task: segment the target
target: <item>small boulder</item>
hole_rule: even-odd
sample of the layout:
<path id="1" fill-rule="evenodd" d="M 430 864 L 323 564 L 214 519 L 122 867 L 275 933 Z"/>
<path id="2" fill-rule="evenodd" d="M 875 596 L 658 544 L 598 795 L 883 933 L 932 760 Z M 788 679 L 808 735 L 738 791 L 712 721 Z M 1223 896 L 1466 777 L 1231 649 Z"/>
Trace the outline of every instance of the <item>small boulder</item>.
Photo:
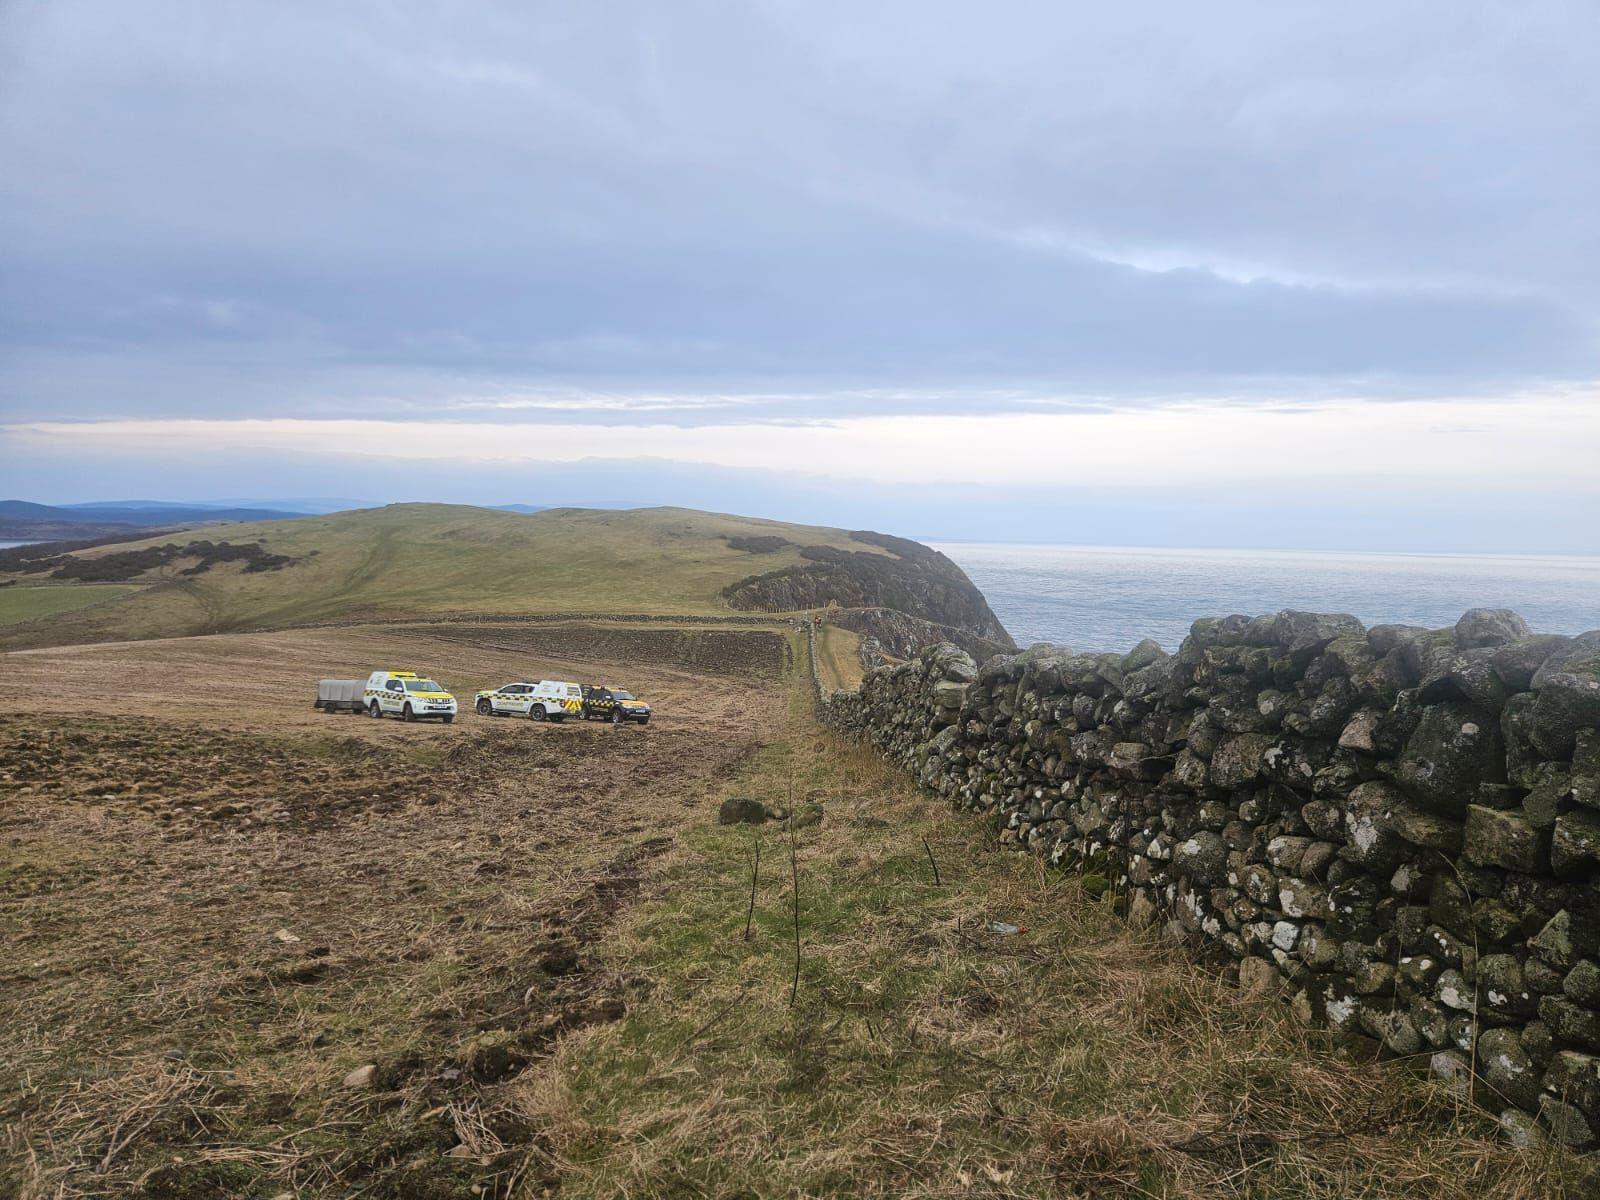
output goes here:
<path id="1" fill-rule="evenodd" d="M 1120 665 L 1123 673 L 1132 673 L 1150 665 L 1166 657 L 1166 653 L 1158 642 L 1147 638 L 1140 642 L 1127 654 L 1122 659 Z"/>
<path id="2" fill-rule="evenodd" d="M 342 1080 L 342 1086 L 351 1089 L 357 1089 L 368 1088 L 372 1086 L 377 1072 L 377 1065 L 369 1063 L 353 1070 L 346 1074 Z"/>
<path id="3" fill-rule="evenodd" d="M 1546 661 L 1534 675 L 1531 684 L 1536 696 L 1529 716 L 1530 736 L 1534 746 L 1548 758 L 1563 759 L 1574 750 L 1578 733 L 1600 727 L 1600 630 L 1572 639 Z"/>
<path id="4" fill-rule="evenodd" d="M 1522 1109 L 1533 1109 L 1537 1105 L 1540 1089 L 1540 1074 L 1513 1029 L 1500 1027 L 1485 1030 L 1478 1039 L 1477 1052 L 1484 1081 L 1504 1100 Z"/>
<path id="5" fill-rule="evenodd" d="M 1408 801 L 1401 801 L 1389 813 L 1389 826 L 1397 836 L 1411 845 L 1453 854 L 1461 850 L 1463 839 L 1463 827 L 1460 823 L 1427 811 Z"/>
<path id="6" fill-rule="evenodd" d="M 1374 709 L 1362 709 L 1353 714 L 1346 724 L 1338 739 L 1339 748 L 1367 754 L 1376 754 L 1376 738 L 1383 713 Z"/>
<path id="7" fill-rule="evenodd" d="M 1587 1118 L 1578 1108 L 1559 1099 L 1553 1095 L 1547 1094 L 1541 1097 L 1540 1116 L 1554 1138 L 1562 1144 L 1575 1149 L 1586 1149 L 1594 1144 L 1595 1138 L 1593 1128 Z"/>
<path id="8" fill-rule="evenodd" d="M 1584 812 L 1572 812 L 1556 817 L 1551 848 L 1552 867 L 1556 874 L 1566 876 L 1581 874 L 1600 861 L 1600 816 Z"/>
<path id="9" fill-rule="evenodd" d="M 1498 721 L 1474 706 L 1456 701 L 1425 707 L 1417 727 L 1408 739 L 1396 772 L 1397 780 L 1420 801 L 1433 810 L 1454 816 L 1464 815 L 1465 807 L 1477 797 L 1480 784 L 1505 781 L 1505 755 Z"/>
<path id="10" fill-rule="evenodd" d="M 1600 1057 L 1568 1050 L 1555 1053 L 1544 1079 L 1544 1086 L 1548 1091 L 1564 1097 L 1586 1112 L 1600 1115 Z"/>
<path id="11" fill-rule="evenodd" d="M 788 819 L 788 824 L 796 828 L 805 828 L 821 824 L 825 815 L 825 810 L 823 804 L 816 802 L 809 802 L 801 805 Z"/>
<path id="12" fill-rule="evenodd" d="M 1204 885 L 1221 883 L 1226 873 L 1228 850 L 1220 835 L 1210 831 L 1200 831 L 1174 848 L 1172 856 L 1174 870 L 1197 884 Z"/>
<path id="13" fill-rule="evenodd" d="M 1546 831 L 1536 828 L 1520 813 L 1498 810 L 1479 805 L 1471 805 L 1468 809 L 1462 851 L 1468 861 L 1485 866 L 1499 866 L 1512 870 L 1530 873 L 1539 871 L 1544 865 L 1548 840 Z"/>
<path id="14" fill-rule="evenodd" d="M 1514 1147 L 1521 1149 L 1529 1149 L 1541 1146 L 1545 1140 L 1545 1136 L 1536 1119 L 1521 1110 L 1512 1108 L 1503 1111 L 1497 1120 L 1502 1134 Z"/>
<path id="15" fill-rule="evenodd" d="M 723 825 L 738 824 L 762 824 L 772 815 L 763 803 L 752 798 L 740 797 L 730 797 L 722 802 L 719 811 L 718 823 Z"/>
<path id="16" fill-rule="evenodd" d="M 1531 635 L 1531 630 L 1523 619 L 1512 610 L 1501 608 L 1474 608 L 1466 612 L 1456 623 L 1454 634 L 1456 646 L 1464 650 L 1500 646 Z"/>

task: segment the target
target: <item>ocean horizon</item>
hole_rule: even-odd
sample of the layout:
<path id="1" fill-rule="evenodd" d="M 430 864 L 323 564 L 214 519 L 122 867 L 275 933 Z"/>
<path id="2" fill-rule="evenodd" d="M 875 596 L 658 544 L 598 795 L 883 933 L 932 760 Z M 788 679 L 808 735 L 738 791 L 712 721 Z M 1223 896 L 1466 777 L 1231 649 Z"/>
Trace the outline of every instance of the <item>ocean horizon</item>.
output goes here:
<path id="1" fill-rule="evenodd" d="M 1600 628 L 1600 556 L 1452 554 L 1290 550 L 1200 549 L 1037 543 L 929 541 L 964 569 L 1019 645 L 1048 642 L 1084 651 L 1124 651 L 1148 637 L 1175 651 L 1195 619 L 1241 613 L 1252 616 L 1284 609 L 1352 613 L 1367 624 L 1399 623 L 1438 627 L 1452 624 L 1470 607 L 1498 607 L 1515 609 L 1536 632 L 1572 634 Z"/>

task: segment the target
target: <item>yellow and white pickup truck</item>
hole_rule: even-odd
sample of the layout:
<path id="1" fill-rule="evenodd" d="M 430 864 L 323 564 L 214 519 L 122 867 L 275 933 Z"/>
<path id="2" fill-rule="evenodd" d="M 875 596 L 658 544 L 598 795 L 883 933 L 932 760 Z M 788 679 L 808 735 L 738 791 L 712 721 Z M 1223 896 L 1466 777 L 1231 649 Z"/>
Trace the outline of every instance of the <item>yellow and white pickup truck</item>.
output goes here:
<path id="1" fill-rule="evenodd" d="M 579 684 L 562 681 L 542 680 L 537 683 L 517 682 L 478 692 L 475 699 L 475 711 L 481 715 L 524 715 L 538 721 L 561 722 L 569 716 L 580 716 L 583 710 L 583 693 Z"/>
<path id="2" fill-rule="evenodd" d="M 363 694 L 368 715 L 376 719 L 388 714 L 398 716 L 407 721 L 436 718 L 447 724 L 452 722 L 457 712 L 457 704 L 452 694 L 436 682 L 408 671 L 380 671 L 370 673 Z"/>

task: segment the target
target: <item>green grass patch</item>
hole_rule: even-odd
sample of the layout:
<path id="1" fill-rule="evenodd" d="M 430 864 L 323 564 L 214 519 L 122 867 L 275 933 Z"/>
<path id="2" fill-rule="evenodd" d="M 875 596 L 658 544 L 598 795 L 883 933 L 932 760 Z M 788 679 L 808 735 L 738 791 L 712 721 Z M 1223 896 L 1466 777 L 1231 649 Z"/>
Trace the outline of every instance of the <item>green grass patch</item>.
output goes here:
<path id="1" fill-rule="evenodd" d="M 76 610 L 119 598 L 140 589 L 125 586 L 76 585 L 14 586 L 0 588 L 0 625 L 16 623 Z"/>

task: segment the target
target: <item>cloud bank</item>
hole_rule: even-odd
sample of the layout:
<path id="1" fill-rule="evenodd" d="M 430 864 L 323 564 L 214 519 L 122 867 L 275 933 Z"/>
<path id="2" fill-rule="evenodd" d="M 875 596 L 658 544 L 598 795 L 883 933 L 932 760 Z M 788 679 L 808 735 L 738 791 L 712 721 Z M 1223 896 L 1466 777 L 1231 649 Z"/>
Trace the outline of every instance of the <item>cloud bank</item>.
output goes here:
<path id="1" fill-rule="evenodd" d="M 0 454 L 41 492 L 72 499 L 91 460 L 108 490 L 132 486 L 153 458 L 198 498 L 206 455 L 236 455 L 250 492 L 269 492 L 291 456 L 514 465 L 632 459 L 909 487 L 923 477 L 1022 488 L 1260 485 L 1263 504 L 1312 449 L 1328 486 L 1425 485 L 1464 512 L 1484 489 L 1562 493 L 1567 514 L 1593 514 L 1578 454 L 1591 453 L 1600 343 L 1600 250 L 1592 210 L 1600 184 L 1599 13 L 1586 0 L 1346 6 L 960 3 L 548 4 L 381 2 L 181 5 L 59 0 L 9 6 L 0 29 Z M 750 507 L 770 484 L 728 490 L 721 507 Z M 1127 469 L 1136 448 L 1151 477 Z"/>

